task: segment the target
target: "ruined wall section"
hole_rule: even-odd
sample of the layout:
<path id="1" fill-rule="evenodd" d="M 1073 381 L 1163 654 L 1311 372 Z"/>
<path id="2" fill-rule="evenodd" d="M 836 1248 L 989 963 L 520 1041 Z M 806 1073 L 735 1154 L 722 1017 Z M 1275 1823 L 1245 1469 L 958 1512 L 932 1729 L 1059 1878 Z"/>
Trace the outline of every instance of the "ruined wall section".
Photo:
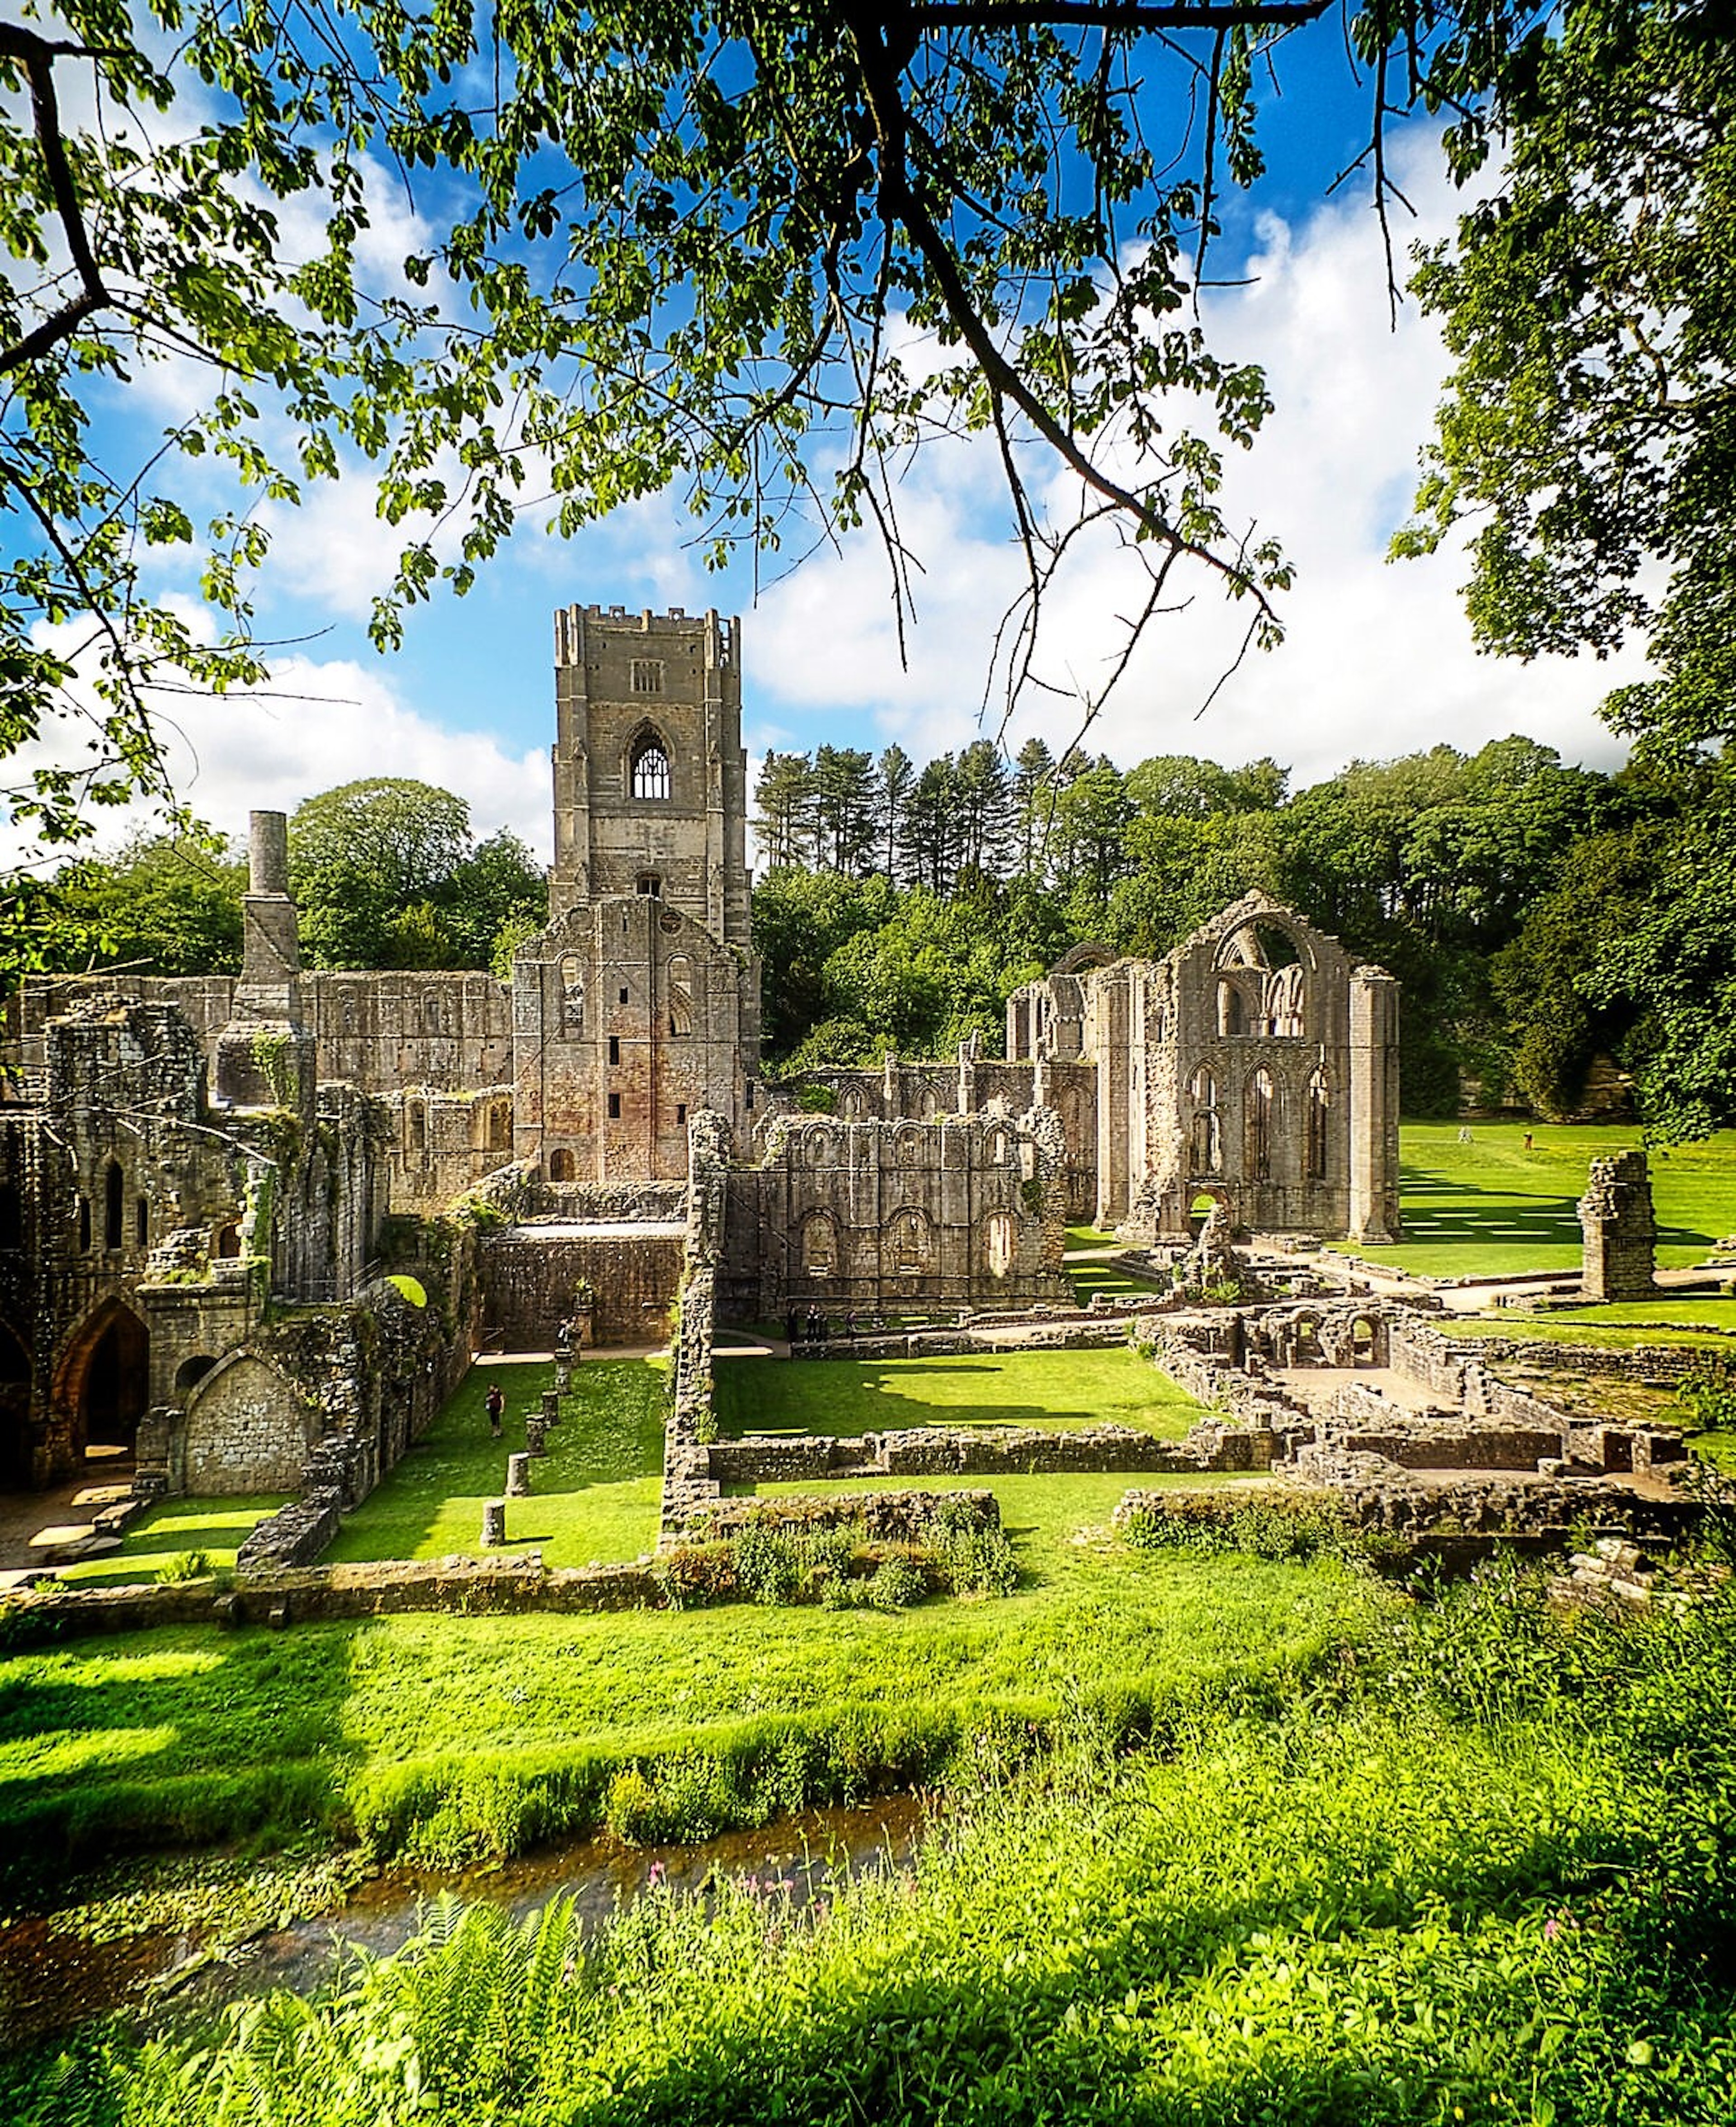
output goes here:
<path id="1" fill-rule="evenodd" d="M 394 1207 L 428 1215 L 442 1210 L 478 1187 L 513 1158 L 513 1092 L 509 1083 L 467 1092 L 445 1092 L 421 1085 L 387 1098 L 381 1105 L 386 1117 L 391 1170 L 390 1196 Z"/>
<path id="2" fill-rule="evenodd" d="M 841 1124 L 829 1118 L 783 1119 L 775 1126 L 759 1168 L 739 1170 L 731 1177 L 727 1244 L 732 1296 L 757 1286 L 756 1313 L 776 1316 L 791 1306 L 878 1313 L 1071 1300 L 1056 1244 L 1066 1214 L 1058 1183 L 1066 1149 L 1052 1122 L 977 1116 L 932 1122 Z"/>
<path id="3" fill-rule="evenodd" d="M 738 1129 L 750 1125 L 756 1087 L 750 1073 L 756 1039 L 759 964 L 710 937 L 696 922 L 655 896 L 618 897 L 574 909 L 521 949 L 514 961 L 515 1058 L 514 1154 L 552 1181 L 617 1184 L 686 1178 L 689 1119 L 707 1107 L 722 1114 Z"/>
<path id="4" fill-rule="evenodd" d="M 298 978 L 302 1020 L 315 1036 L 319 1080 L 343 1079 L 366 1092 L 388 1092 L 411 1086 L 462 1092 L 509 1082 L 512 1075 L 513 1024 L 509 988 L 485 971 L 371 973 L 304 969 Z M 215 1056 L 219 1039 L 235 1015 L 238 978 L 221 976 L 174 978 L 106 973 L 89 978 L 35 978 L 26 983 L 18 1003 L 19 1054 L 26 1068 L 40 1068 L 45 1062 L 45 1030 L 51 1019 L 91 1010 L 102 1000 L 112 1009 L 131 1002 L 172 1007 L 188 1021 L 206 1059 Z"/>

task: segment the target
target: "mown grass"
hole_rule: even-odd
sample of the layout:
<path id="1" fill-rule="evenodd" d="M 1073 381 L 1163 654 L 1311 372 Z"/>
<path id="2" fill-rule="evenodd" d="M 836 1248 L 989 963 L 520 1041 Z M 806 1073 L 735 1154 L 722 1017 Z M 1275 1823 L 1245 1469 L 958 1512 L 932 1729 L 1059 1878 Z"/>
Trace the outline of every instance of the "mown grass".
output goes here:
<path id="1" fill-rule="evenodd" d="M 632 1560 L 655 1543 L 660 1509 L 666 1369 L 662 1360 L 587 1360 L 572 1369 L 561 1424 L 547 1435 L 548 1455 L 532 1464 L 533 1497 L 508 1500 L 508 1553 L 538 1550 L 550 1566 Z M 504 1495 L 507 1455 L 524 1449 L 526 1416 L 540 1410 L 542 1391 L 553 1385 L 553 1368 L 545 1362 L 475 1367 L 452 1397 L 428 1433 L 351 1516 L 327 1556 L 333 1561 L 479 1556 L 483 1504 Z M 507 1396 L 503 1440 L 491 1440 L 483 1399 L 497 1381 Z"/>
<path id="2" fill-rule="evenodd" d="M 1114 1422 L 1168 1438 L 1182 1437 L 1204 1414 L 1194 1398 L 1125 1347 L 1099 1351 L 1008 1350 L 938 1358 L 887 1361 L 723 1359 L 717 1369 L 717 1413 L 722 1433 L 819 1433 L 842 1436 L 923 1425 L 1015 1424 L 1047 1431 L 1068 1430 L 1094 1423 Z"/>
<path id="3" fill-rule="evenodd" d="M 1632 1303 L 1539 1315 L 1507 1308 L 1477 1315 L 1443 1317 L 1440 1323 L 1446 1334 L 1626 1349 L 1650 1345 L 1680 1345 L 1707 1349 L 1730 1349 L 1736 1355 L 1736 1340 L 1715 1334 L 1724 1324 L 1736 1328 L 1733 1302 L 1704 1300 Z"/>
<path id="4" fill-rule="evenodd" d="M 203 2033 L 145 2051 L 125 2037 L 10 2070 L 16 2113 L 42 2127 L 100 2118 L 123 2127 L 333 2127 L 416 2117 L 436 2127 L 509 2116 L 522 2127 L 681 2121 L 683 2127 L 1034 2121 L 1232 2127 L 1725 2126 L 1736 2112 L 1736 1614 L 1728 1600 L 1702 1613 L 1612 1626 L 1562 1621 L 1498 1576 L 1436 1609 L 1411 1613 L 1285 1708 L 1178 1711 L 1146 1750 L 1112 1706 L 1075 1708 L 1042 1765 L 1020 1776 L 1032 1739 L 1013 1726 L 984 1734 L 914 1863 L 840 1887 L 802 1912 L 778 1884 L 718 1883 L 698 1897 L 656 1891 L 589 1935 L 560 1903 L 522 1926 L 487 1909 L 438 1914 L 414 1953 L 352 1971 L 332 2001 L 244 2009 L 214 2048 Z"/>
<path id="5" fill-rule="evenodd" d="M 1577 1211 L 1590 1159 L 1639 1144 L 1638 1131 L 1627 1126 L 1532 1125 L 1533 1149 L 1525 1150 L 1525 1125 L 1476 1124 L 1469 1144 L 1459 1144 L 1457 1124 L 1411 1124 L 1401 1130 L 1401 1193 L 1406 1239 L 1402 1244 L 1369 1244 L 1356 1251 L 1369 1260 L 1434 1276 L 1494 1275 L 1578 1267 L 1582 1244 Z M 1701 1144 L 1653 1152 L 1652 1172 L 1660 1265 L 1678 1267 L 1701 1262 L 1713 1242 L 1736 1231 L 1736 1132 L 1725 1131 Z"/>
<path id="6" fill-rule="evenodd" d="M 238 1548 L 258 1523 L 285 1504 L 281 1496 L 255 1495 L 209 1499 L 179 1498 L 151 1507 L 124 1535 L 120 1551 L 60 1568 L 57 1578 L 83 1586 L 149 1582 L 163 1576 L 181 1577 L 199 1554 L 209 1570 L 233 1569 Z"/>

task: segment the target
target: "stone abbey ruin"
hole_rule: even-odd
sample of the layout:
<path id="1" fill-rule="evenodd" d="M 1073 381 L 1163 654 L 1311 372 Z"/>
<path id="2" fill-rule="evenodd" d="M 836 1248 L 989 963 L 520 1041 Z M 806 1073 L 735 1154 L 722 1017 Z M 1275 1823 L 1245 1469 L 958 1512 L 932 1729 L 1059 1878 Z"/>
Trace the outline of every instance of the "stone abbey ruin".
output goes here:
<path id="1" fill-rule="evenodd" d="M 1526 1470 L 1557 1516 L 1563 1481 L 1647 1467 L 1671 1451 L 1513 1399 L 1432 1326 L 1285 1262 L 1297 1238 L 1398 1238 L 1398 985 L 1264 895 L 1241 898 L 1161 960 L 1119 959 L 1085 946 L 1010 1000 L 1005 1052 L 768 1082 L 759 1064 L 759 969 L 751 948 L 739 623 L 574 605 L 556 615 L 555 850 L 548 927 L 516 953 L 512 978 L 303 969 L 281 814 L 253 816 L 244 968 L 239 978 L 35 979 L 17 1000 L 0 1122 L 0 1486 L 26 1490 L 107 1470 L 126 1477 L 115 1523 L 151 1495 L 293 1494 L 252 1547 L 267 1561 L 305 1563 L 426 1427 L 480 1349 L 547 1352 L 572 1315 L 589 1348 L 674 1346 L 664 1499 L 666 1536 L 721 1513 L 731 1481 L 1048 1469 L 1277 1468 L 1344 1490 L 1419 1468 Z M 1011 1334 L 1038 1343 L 1122 1342 L 1128 1317 L 1155 1357 L 1221 1414 L 1179 1449 L 1105 1427 L 1072 1435 L 717 1442 L 710 1421 L 713 1323 L 849 1322 L 862 1356 L 920 1355 Z M 1122 1311 L 1077 1308 L 1062 1261 L 1070 1220 L 1114 1229 L 1133 1262 L 1174 1290 Z M 1643 1171 L 1605 1175 L 1587 1229 L 1620 1233 L 1598 1258 L 1611 1280 L 1651 1274 Z M 1298 1376 L 1376 1362 L 1415 1386 L 1396 1408 L 1351 1381 L 1304 1394 Z M 1251 1262 L 1228 1249 L 1229 1235 L 1258 1235 L 1269 1253 Z"/>

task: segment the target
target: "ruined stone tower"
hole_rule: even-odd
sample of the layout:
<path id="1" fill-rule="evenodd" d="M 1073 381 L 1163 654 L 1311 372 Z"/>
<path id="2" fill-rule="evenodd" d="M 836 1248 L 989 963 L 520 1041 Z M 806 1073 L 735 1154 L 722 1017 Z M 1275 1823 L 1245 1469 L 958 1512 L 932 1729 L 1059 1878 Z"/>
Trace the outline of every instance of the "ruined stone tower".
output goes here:
<path id="1" fill-rule="evenodd" d="M 551 926 L 515 956 L 513 984 L 513 1150 L 555 1186 L 684 1180 L 689 1116 L 710 1108 L 741 1130 L 752 1125 L 759 1043 L 759 969 L 750 953 L 750 883 L 745 856 L 747 768 L 741 742 L 739 624 L 710 613 L 702 618 L 573 605 L 556 613 L 555 863 L 551 877 Z"/>
<path id="2" fill-rule="evenodd" d="M 551 920 L 585 902 L 639 893 L 655 898 L 692 919 L 721 944 L 745 950 L 750 936 L 749 877 L 745 856 L 747 764 L 741 741 L 740 622 L 674 611 L 666 615 L 573 605 L 556 613 L 556 742 L 554 748 L 555 860 L 551 879 Z"/>

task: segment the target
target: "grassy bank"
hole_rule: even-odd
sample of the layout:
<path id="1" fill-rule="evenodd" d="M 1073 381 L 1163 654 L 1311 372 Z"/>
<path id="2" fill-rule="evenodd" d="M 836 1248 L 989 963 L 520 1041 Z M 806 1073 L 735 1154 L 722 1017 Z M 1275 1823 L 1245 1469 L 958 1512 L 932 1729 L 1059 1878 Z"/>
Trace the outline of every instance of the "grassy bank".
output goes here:
<path id="1" fill-rule="evenodd" d="M 778 1883 L 752 1883 L 693 1901 L 655 1892 L 598 1936 L 581 1937 L 561 1906 L 521 1926 L 485 1910 L 438 1916 L 420 1951 L 358 1970 L 327 2006 L 281 2000 L 236 2011 L 219 2048 L 96 2040 L 51 2067 L 11 2069 L 13 2113 L 35 2127 L 101 2117 L 121 2127 L 192 2127 L 244 2118 L 254 2127 L 349 2127 L 348 2122 L 731 2123 L 1095 2121 L 1429 2127 L 1449 2122 L 1723 2127 L 1736 2110 L 1736 2019 L 1727 1978 L 1736 1944 L 1736 1617 L 1730 1608 L 1618 1628 L 1561 1622 L 1499 1579 L 1401 1621 L 1287 1709 L 1170 1722 L 1160 1750 L 1116 1756 L 1099 1720 L 1076 1712 L 1039 1779 L 1019 1776 L 1020 1739 L 1004 1731 L 958 1774 L 939 1827 L 911 1867 L 859 1881 L 797 1912 Z"/>
<path id="2" fill-rule="evenodd" d="M 935 1601 L 901 1613 L 754 1608 L 510 1618 L 420 1615 L 221 1635 L 188 1628 L 12 1656 L 0 1678 L 0 1846 L 35 1893 L 45 1868 L 140 1846 L 248 1836 L 272 1846 L 316 1836 L 361 1838 L 374 1853 L 451 1862 L 505 1851 L 607 1819 L 622 1769 L 665 1763 L 689 1784 L 693 1823 L 754 1821 L 806 1800 L 835 1800 L 937 1774 L 975 1732 L 1007 1721 L 1046 1721 L 1082 1701 L 1115 1705 L 1133 1722 L 1165 1706 L 1280 1694 L 1311 1674 L 1340 1641 L 1366 1632 L 1393 1599 L 1341 1569 L 1147 1557 L 1114 1545 L 1100 1526 L 1125 1480 L 1019 1480 L 1019 1487 L 1051 1486 L 1046 1517 L 1015 1498 L 1008 1511 L 1026 1582 L 1001 1601 Z"/>

